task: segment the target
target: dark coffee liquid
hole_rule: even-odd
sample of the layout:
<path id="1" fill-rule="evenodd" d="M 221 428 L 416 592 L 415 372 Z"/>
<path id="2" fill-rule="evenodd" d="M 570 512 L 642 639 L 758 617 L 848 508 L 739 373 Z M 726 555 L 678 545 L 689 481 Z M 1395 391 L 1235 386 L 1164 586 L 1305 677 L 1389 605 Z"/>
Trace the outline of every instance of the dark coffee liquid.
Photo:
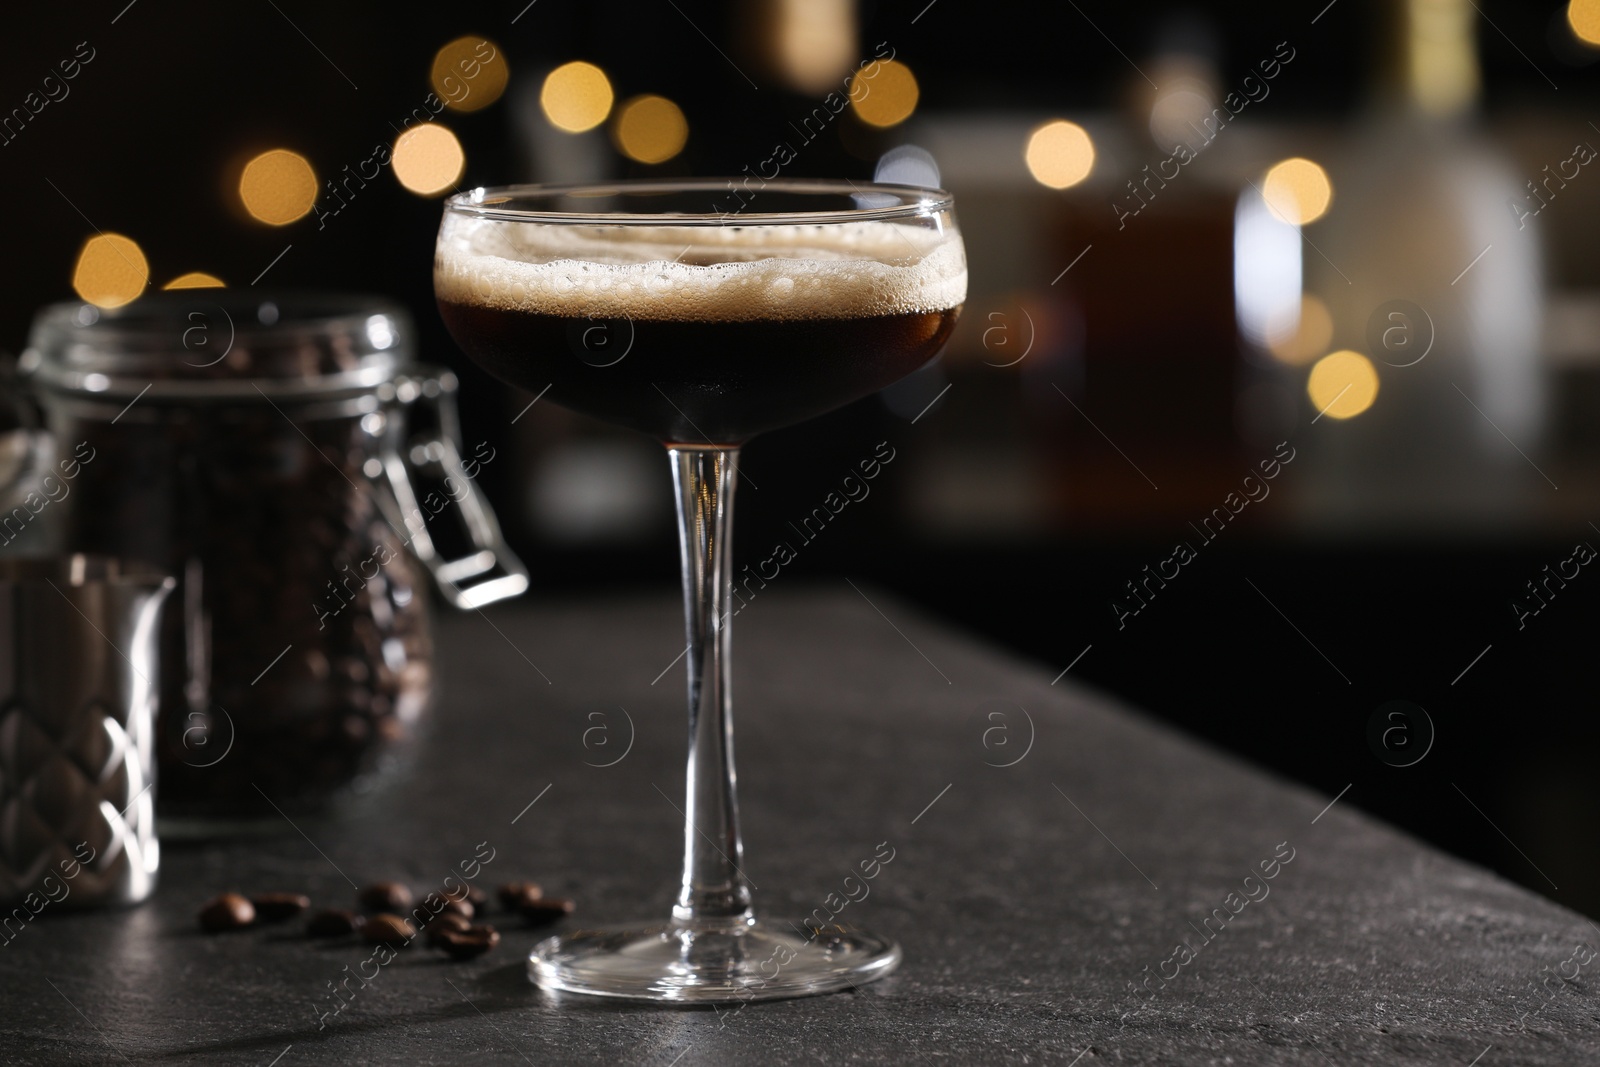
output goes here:
<path id="1" fill-rule="evenodd" d="M 673 445 L 736 445 L 761 432 L 801 422 L 879 390 L 919 368 L 937 354 L 954 328 L 960 308 L 859 318 L 746 321 L 652 321 L 636 319 L 573 318 L 439 300 L 440 313 L 456 341 L 469 356 L 501 380 L 535 393 L 549 388 L 544 398 L 579 412 L 645 432 Z"/>

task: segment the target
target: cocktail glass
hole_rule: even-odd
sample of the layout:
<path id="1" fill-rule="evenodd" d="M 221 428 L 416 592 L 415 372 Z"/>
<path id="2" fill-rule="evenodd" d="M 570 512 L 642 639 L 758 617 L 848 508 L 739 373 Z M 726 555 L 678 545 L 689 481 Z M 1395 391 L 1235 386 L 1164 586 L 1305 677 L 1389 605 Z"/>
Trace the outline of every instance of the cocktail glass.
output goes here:
<path id="1" fill-rule="evenodd" d="M 529 958 L 530 975 L 553 990 L 651 1001 L 709 1002 L 801 996 L 856 986 L 893 971 L 902 955 L 892 940 L 835 924 L 764 922 L 756 917 L 742 863 L 730 701 L 733 501 L 740 446 L 752 436 L 827 412 L 895 382 L 933 359 L 952 331 L 966 293 L 966 263 L 948 192 L 896 185 L 748 179 L 723 181 L 633 181 L 600 185 L 479 188 L 448 199 L 436 249 L 435 286 L 443 319 L 464 351 L 493 375 L 563 406 L 653 435 L 667 447 L 676 490 L 686 622 L 689 737 L 682 885 L 670 921 L 652 926 L 584 930 L 542 941 Z"/>

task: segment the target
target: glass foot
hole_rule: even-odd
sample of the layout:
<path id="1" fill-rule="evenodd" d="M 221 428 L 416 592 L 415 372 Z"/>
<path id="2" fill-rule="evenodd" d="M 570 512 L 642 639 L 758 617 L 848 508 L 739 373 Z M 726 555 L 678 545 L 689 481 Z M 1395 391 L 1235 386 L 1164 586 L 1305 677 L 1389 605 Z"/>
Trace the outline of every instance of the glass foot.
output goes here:
<path id="1" fill-rule="evenodd" d="M 800 928 L 754 922 L 727 928 L 697 930 L 673 925 L 583 930 L 541 941 L 529 956 L 529 975 L 542 989 L 654 1002 L 705 1003 L 779 999 L 819 994 L 858 986 L 890 974 L 903 959 L 898 944 L 863 931 L 829 927 L 811 938 L 796 932 Z"/>

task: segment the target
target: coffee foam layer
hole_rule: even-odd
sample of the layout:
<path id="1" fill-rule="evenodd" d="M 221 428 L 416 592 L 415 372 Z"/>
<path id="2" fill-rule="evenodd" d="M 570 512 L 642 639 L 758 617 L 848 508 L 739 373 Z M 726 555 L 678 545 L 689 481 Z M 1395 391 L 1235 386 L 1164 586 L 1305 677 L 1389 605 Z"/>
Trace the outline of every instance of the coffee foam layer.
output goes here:
<path id="1" fill-rule="evenodd" d="M 945 310 L 959 305 L 966 297 L 967 269 L 961 242 L 952 233 L 885 221 L 816 226 L 784 225 L 697 227 L 598 226 L 507 223 L 447 213 L 436 251 L 435 284 L 437 295 L 448 302 L 562 316 L 708 322 L 848 318 Z"/>

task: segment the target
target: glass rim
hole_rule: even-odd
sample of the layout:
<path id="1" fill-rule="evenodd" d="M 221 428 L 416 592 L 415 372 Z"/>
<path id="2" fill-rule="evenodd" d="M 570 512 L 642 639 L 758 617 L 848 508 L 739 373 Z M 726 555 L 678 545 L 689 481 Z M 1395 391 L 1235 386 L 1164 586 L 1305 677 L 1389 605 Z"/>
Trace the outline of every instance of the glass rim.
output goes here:
<path id="1" fill-rule="evenodd" d="M 455 194 L 444 200 L 445 212 L 498 221 L 563 225 L 702 226 L 820 225 L 930 217 L 954 208 L 954 196 L 944 189 L 895 183 L 855 182 L 845 179 L 756 179 L 755 192 L 851 196 L 884 196 L 896 202 L 877 206 L 795 211 L 620 212 L 610 211 L 589 212 L 499 206 L 513 200 L 589 195 L 597 198 L 634 193 L 738 193 L 741 183 L 750 183 L 749 175 L 740 177 L 685 179 L 676 178 L 620 179 L 615 181 L 553 184 L 531 183 L 479 187 Z"/>

